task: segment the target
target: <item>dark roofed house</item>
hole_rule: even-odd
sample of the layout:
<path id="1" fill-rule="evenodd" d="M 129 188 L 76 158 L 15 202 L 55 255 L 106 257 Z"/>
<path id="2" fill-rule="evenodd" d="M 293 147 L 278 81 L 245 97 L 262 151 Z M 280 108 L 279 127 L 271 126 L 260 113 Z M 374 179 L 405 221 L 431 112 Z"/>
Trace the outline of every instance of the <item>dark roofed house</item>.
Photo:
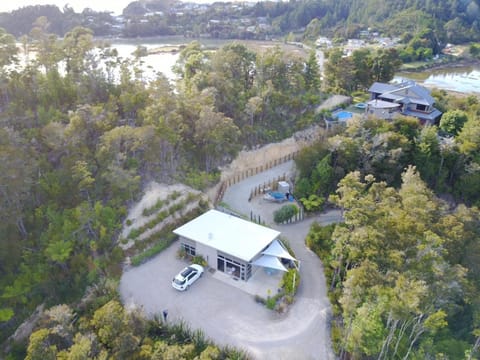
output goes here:
<path id="1" fill-rule="evenodd" d="M 391 119 L 399 114 L 418 118 L 424 124 L 435 124 L 442 114 L 440 111 L 433 106 L 435 101 L 431 95 L 429 90 L 424 87 L 419 85 L 412 81 L 407 81 L 396 84 L 389 84 L 376 82 L 370 87 L 369 91 L 371 95 L 371 100 L 367 103 L 366 114 L 370 114 L 385 119 Z"/>

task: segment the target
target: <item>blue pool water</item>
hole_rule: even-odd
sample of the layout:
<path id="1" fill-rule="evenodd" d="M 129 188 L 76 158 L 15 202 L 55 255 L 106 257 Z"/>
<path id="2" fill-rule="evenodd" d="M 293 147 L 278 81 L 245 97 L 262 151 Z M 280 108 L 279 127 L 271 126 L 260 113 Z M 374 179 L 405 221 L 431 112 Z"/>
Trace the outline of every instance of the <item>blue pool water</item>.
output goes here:
<path id="1" fill-rule="evenodd" d="M 361 109 L 365 109 L 367 106 L 367 104 L 365 103 L 358 103 L 354 105 L 356 108 Z"/>
<path id="2" fill-rule="evenodd" d="M 344 120 L 352 118 L 353 114 L 353 113 L 347 111 L 341 110 L 343 111 L 339 111 L 332 114 L 333 117 L 338 119 L 339 120 Z"/>

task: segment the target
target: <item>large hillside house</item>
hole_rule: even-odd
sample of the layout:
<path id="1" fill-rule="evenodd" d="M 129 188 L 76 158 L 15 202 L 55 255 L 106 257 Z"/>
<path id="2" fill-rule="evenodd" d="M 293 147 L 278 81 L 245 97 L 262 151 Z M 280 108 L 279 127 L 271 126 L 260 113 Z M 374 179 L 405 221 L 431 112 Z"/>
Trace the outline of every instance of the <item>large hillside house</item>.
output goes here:
<path id="1" fill-rule="evenodd" d="M 418 118 L 422 124 L 435 124 L 440 118 L 442 113 L 433 106 L 435 101 L 431 95 L 429 90 L 424 87 L 419 85 L 412 81 L 405 81 L 397 84 L 391 84 L 375 82 L 370 88 L 371 99 L 367 104 L 366 115 L 371 115 L 385 119 L 391 119 L 400 114 L 406 116 L 410 116 Z"/>

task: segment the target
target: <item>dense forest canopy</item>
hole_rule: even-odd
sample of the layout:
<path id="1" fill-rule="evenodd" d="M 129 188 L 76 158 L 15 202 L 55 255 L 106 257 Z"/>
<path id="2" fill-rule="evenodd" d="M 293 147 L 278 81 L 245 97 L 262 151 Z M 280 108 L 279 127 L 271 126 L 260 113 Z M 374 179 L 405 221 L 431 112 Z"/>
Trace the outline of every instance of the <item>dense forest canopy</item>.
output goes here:
<path id="1" fill-rule="evenodd" d="M 337 317 L 332 335 L 340 358 L 417 359 L 439 358 L 450 359 L 478 359 L 478 353 L 474 344 L 478 343 L 478 269 L 477 262 L 479 254 L 478 240 L 480 235 L 478 208 L 468 208 L 462 205 L 450 210 L 446 203 L 437 198 L 421 179 L 415 168 L 409 167 L 402 175 L 402 183 L 398 189 L 391 187 L 371 175 L 361 176 L 359 172 L 352 172 L 342 179 L 332 200 L 344 210 L 345 222 L 333 228 L 325 229 L 314 225 L 306 242 L 323 254 L 324 263 L 328 266 L 326 273 L 330 284 L 331 298 Z"/>
<path id="2" fill-rule="evenodd" d="M 477 359 L 479 339 L 479 296 L 480 286 L 478 273 L 480 228 L 479 196 L 480 170 L 479 161 L 480 101 L 476 95 L 454 99 L 443 92 L 433 92 L 438 103 L 445 112 L 438 126 L 421 127 L 416 118 L 399 118 L 391 122 L 373 118 L 351 123 L 344 129 L 306 149 L 296 159 L 298 171 L 295 194 L 309 206 L 321 207 L 325 199 L 343 209 L 345 222 L 336 226 L 312 226 L 306 244 L 323 259 L 335 316 L 332 333 L 334 345 L 341 359 L 382 359 L 413 358 Z"/>

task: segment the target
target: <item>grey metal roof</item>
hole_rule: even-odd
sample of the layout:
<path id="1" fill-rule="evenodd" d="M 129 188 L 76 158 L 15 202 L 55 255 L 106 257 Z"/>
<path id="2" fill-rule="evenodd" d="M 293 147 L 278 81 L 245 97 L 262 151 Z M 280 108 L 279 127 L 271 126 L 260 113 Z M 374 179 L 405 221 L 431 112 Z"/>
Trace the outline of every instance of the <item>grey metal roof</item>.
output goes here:
<path id="1" fill-rule="evenodd" d="M 406 103 L 409 102 L 427 105 L 433 105 L 435 101 L 431 96 L 429 90 L 424 87 L 419 85 L 412 81 L 407 81 L 402 83 L 394 84 L 389 84 L 376 82 L 370 87 L 369 91 L 374 93 L 378 93 L 383 98 Z M 414 93 L 411 95 L 409 94 Z"/>
<path id="2" fill-rule="evenodd" d="M 393 85 L 384 83 L 376 82 L 374 83 L 373 83 L 369 89 L 369 92 L 379 93 L 383 93 L 388 92 L 397 88 Z"/>
<path id="3" fill-rule="evenodd" d="M 434 109 L 432 112 L 428 113 L 419 112 L 415 111 L 408 110 L 401 112 L 404 114 L 403 115 L 416 117 L 420 119 L 423 119 L 431 121 L 435 120 L 438 117 L 442 114 L 438 109 Z"/>
<path id="4" fill-rule="evenodd" d="M 410 102 L 410 100 L 404 96 L 398 95 L 394 93 L 390 92 L 386 92 L 379 95 L 379 98 L 399 102 Z"/>

